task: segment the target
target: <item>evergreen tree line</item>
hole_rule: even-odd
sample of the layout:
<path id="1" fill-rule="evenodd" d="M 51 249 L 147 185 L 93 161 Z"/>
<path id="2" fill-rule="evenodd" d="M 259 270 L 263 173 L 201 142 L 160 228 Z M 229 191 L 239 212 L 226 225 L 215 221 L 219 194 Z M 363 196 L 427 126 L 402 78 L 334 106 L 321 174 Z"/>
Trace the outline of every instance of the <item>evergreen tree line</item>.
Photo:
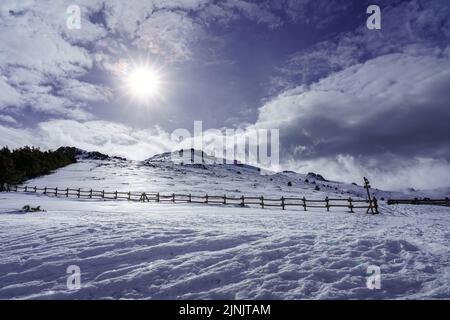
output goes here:
<path id="1" fill-rule="evenodd" d="M 7 147 L 3 147 L 0 151 L 0 191 L 4 190 L 6 184 L 17 184 L 29 179 L 48 174 L 54 170 L 72 163 L 76 163 L 76 148 L 68 147 L 62 147 L 54 151 L 42 151 L 38 148 L 30 147 L 26 146 L 15 150 L 11 150 Z"/>

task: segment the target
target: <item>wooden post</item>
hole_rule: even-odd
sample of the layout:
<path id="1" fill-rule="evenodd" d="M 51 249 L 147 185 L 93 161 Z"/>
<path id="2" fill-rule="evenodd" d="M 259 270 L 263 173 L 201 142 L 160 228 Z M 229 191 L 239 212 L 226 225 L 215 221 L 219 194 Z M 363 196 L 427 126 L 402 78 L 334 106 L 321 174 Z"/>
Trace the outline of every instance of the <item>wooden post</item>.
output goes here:
<path id="1" fill-rule="evenodd" d="M 364 188 L 366 189 L 368 197 L 369 204 L 369 208 L 368 206 L 366 213 L 369 213 L 369 209 L 373 215 L 374 213 L 373 207 L 372 205 L 372 201 L 370 192 L 369 188 L 370 190 L 370 186 L 371 188 L 369 180 L 365 177 L 364 178 Z"/>
<path id="2" fill-rule="evenodd" d="M 374 214 L 379 214 L 377 201 L 376 197 L 373 197 L 373 206 L 375 211 Z"/>
<path id="3" fill-rule="evenodd" d="M 37 187 L 35 185 L 34 187 L 34 191 L 36 194 L 37 190 Z"/>
<path id="4" fill-rule="evenodd" d="M 205 197 L 205 203 L 208 204 L 208 194 L 206 194 Z"/>
<path id="5" fill-rule="evenodd" d="M 329 204 L 329 200 L 328 195 L 325 200 L 326 202 L 327 213 L 328 212 L 329 212 L 330 205 Z"/>
<path id="6" fill-rule="evenodd" d="M 44 187 L 44 195 L 48 194 L 47 193 L 47 187 Z"/>
<path id="7" fill-rule="evenodd" d="M 191 203 L 192 201 L 192 197 L 190 193 L 188 196 L 188 203 Z"/>
<path id="8" fill-rule="evenodd" d="M 281 200 L 281 204 L 282 210 L 285 210 L 285 199 L 282 195 Z"/>
<path id="9" fill-rule="evenodd" d="M 304 196 L 302 199 L 304 211 L 307 211 L 306 199 Z"/>
<path id="10" fill-rule="evenodd" d="M 77 191 L 77 197 L 80 198 L 81 192 L 81 191 L 80 187 Z"/>
<path id="11" fill-rule="evenodd" d="M 55 196 L 59 195 L 58 194 L 58 187 L 55 187 Z"/>
<path id="12" fill-rule="evenodd" d="M 261 196 L 261 206 L 263 210 L 264 208 L 264 196 Z"/>
<path id="13" fill-rule="evenodd" d="M 92 199 L 93 191 L 94 190 L 90 189 L 89 198 Z"/>
<path id="14" fill-rule="evenodd" d="M 69 195 L 69 188 L 66 188 L 66 197 L 70 196 Z"/>
<path id="15" fill-rule="evenodd" d="M 18 190 L 18 186 L 16 184 L 15 186 L 15 192 L 19 191 Z"/>
<path id="16" fill-rule="evenodd" d="M 349 208 L 351 213 L 355 212 L 353 210 L 352 198 L 350 196 L 348 200 L 349 202 Z"/>
<path id="17" fill-rule="evenodd" d="M 105 196 L 105 192 L 106 191 L 102 190 L 102 198 L 106 197 Z"/>
<path id="18" fill-rule="evenodd" d="M 156 195 L 156 202 L 160 202 L 160 196 L 159 191 Z"/>
<path id="19" fill-rule="evenodd" d="M 175 193 L 173 193 L 172 196 L 172 202 L 175 203 Z"/>
<path id="20" fill-rule="evenodd" d="M 128 195 L 128 201 L 132 200 L 131 199 L 131 193 L 129 190 Z"/>
<path id="21" fill-rule="evenodd" d="M 241 207 L 244 207 L 245 205 L 245 199 L 243 195 L 241 197 Z"/>
<path id="22" fill-rule="evenodd" d="M 227 199 L 225 194 L 223 197 L 223 203 L 225 206 L 226 202 Z"/>
<path id="23" fill-rule="evenodd" d="M 24 191 L 27 192 L 28 191 L 28 187 L 26 185 Z"/>

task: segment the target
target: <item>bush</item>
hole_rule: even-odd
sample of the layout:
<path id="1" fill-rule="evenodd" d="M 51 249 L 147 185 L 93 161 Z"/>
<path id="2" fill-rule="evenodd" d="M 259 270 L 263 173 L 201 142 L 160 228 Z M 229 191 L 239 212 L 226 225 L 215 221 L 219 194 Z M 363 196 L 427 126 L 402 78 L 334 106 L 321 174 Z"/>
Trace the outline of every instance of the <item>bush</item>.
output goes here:
<path id="1" fill-rule="evenodd" d="M 31 205 L 25 205 L 24 207 L 23 205 L 22 211 L 26 213 L 31 212 L 40 212 L 45 211 L 41 209 L 40 206 L 34 207 L 29 206 Z"/>

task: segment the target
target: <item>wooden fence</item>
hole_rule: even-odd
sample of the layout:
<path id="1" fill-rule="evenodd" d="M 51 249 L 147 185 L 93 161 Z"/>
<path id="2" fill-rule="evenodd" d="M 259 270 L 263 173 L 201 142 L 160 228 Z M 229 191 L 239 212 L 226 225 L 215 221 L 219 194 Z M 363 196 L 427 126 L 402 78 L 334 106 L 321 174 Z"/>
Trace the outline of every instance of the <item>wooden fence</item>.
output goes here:
<path id="1" fill-rule="evenodd" d="M 449 197 L 444 199 L 389 199 L 387 200 L 387 204 L 391 205 L 398 204 L 402 204 L 421 205 L 433 205 L 446 206 L 450 206 L 450 201 Z"/>
<path id="2" fill-rule="evenodd" d="M 165 202 L 182 203 L 214 204 L 248 206 L 260 206 L 261 208 L 272 207 L 280 207 L 284 210 L 288 207 L 296 207 L 303 208 L 304 212 L 309 208 L 324 208 L 328 211 L 332 208 L 346 208 L 353 213 L 355 209 L 366 209 L 366 213 L 378 214 L 378 203 L 375 197 L 370 200 L 347 198 L 331 198 L 327 197 L 323 200 L 294 197 L 268 198 L 263 196 L 257 197 L 244 196 L 236 197 L 232 197 L 225 195 L 207 195 L 179 194 L 177 193 L 165 194 L 157 192 L 124 192 L 74 188 L 58 188 L 22 186 L 14 185 L 16 186 L 7 186 L 6 192 L 38 193 L 51 196 L 68 197 L 73 197 L 87 199 L 122 200 L 146 202 L 154 201 L 160 203 Z"/>

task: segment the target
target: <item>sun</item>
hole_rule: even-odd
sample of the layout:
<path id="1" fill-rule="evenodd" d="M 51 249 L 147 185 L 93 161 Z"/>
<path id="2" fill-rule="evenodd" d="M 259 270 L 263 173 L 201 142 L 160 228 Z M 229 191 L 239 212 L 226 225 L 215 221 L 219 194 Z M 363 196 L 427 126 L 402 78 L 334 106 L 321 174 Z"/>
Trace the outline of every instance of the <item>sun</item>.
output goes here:
<path id="1" fill-rule="evenodd" d="M 159 73 L 155 70 L 147 66 L 142 66 L 140 67 L 136 67 L 127 75 L 126 80 L 126 85 L 129 93 L 138 98 L 146 98 L 153 97 L 157 96 L 160 92 L 161 81 Z"/>

